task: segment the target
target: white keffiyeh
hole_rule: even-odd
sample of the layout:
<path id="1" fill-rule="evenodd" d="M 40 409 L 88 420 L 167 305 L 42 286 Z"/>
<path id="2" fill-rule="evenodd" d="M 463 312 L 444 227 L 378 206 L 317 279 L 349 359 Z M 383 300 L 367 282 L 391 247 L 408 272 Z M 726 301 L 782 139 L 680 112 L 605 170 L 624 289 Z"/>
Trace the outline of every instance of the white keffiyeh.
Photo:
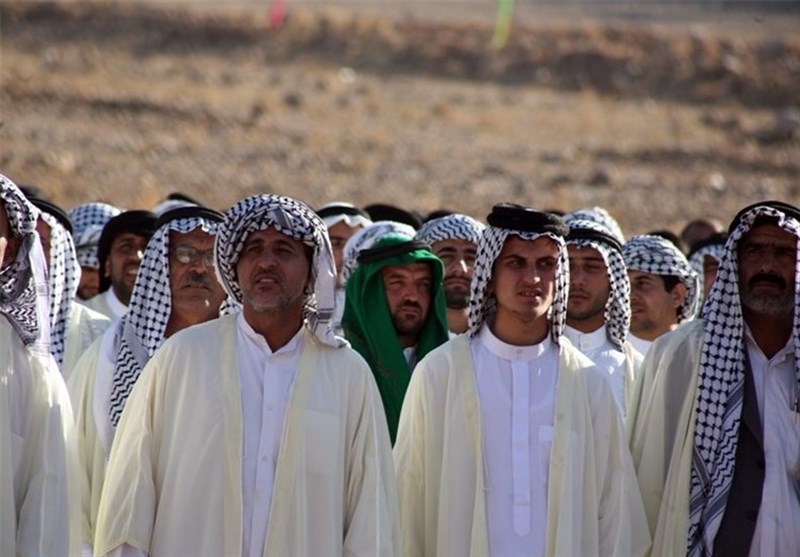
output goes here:
<path id="1" fill-rule="evenodd" d="M 112 384 L 109 414 L 112 425 L 116 427 L 128 397 L 142 370 L 165 340 L 166 329 L 172 312 L 170 278 L 169 251 L 170 231 L 186 234 L 199 228 L 208 234 L 216 235 L 219 223 L 211 219 L 199 217 L 188 217 L 170 221 L 160 227 L 148 242 L 138 273 L 127 312 L 116 325 L 114 345 L 117 356 Z"/>
<path id="2" fill-rule="evenodd" d="M 79 266 L 100 269 L 97 253 L 99 239 L 103 228 L 108 221 L 122 212 L 119 208 L 105 203 L 87 203 L 75 207 L 69 213 L 69 218 L 73 225 L 73 237 Z"/>
<path id="3" fill-rule="evenodd" d="M 452 214 L 446 216 L 434 219 L 427 222 L 417 231 L 415 239 L 430 245 L 438 241 L 451 240 L 462 240 L 478 244 L 485 225 L 473 218 L 462 214 Z"/>
<path id="4" fill-rule="evenodd" d="M 596 222 L 577 219 L 573 219 L 567 223 L 570 229 L 570 235 L 567 240 L 568 245 L 593 248 L 599 252 L 608 270 L 609 290 L 609 295 L 605 306 L 604 319 L 609 340 L 621 350 L 627 338 L 631 320 L 630 297 L 631 288 L 624 259 L 622 254 L 621 245 L 616 239 L 611 231 Z"/>
<path id="5" fill-rule="evenodd" d="M 252 232 L 264 230 L 270 227 L 313 248 L 311 291 L 304 308 L 305 323 L 322 343 L 335 347 L 347 346 L 346 340 L 335 336 L 333 329 L 333 318 L 335 303 L 336 272 L 331 245 L 326 226 L 317 214 L 300 201 L 284 196 L 261 194 L 243 199 L 228 210 L 217 234 L 215 249 L 216 271 L 221 283 L 230 297 L 240 304 L 243 302 L 243 293 L 236 279 L 236 266 L 248 235 Z"/>
<path id="6" fill-rule="evenodd" d="M 744 339 L 744 325 L 739 290 L 738 245 L 758 217 L 776 217 L 778 226 L 798 238 L 797 261 L 795 266 L 794 289 L 793 344 L 798 392 L 800 392 L 800 222 L 778 209 L 765 204 L 755 207 L 741 215 L 724 248 L 717 276 L 706 303 L 703 314 L 705 335 L 703 341 L 698 380 L 694 440 L 694 455 L 691 475 L 687 555 L 691 557 L 707 556 L 712 554 L 714 540 L 722 521 L 733 479 L 743 403 L 746 350 Z"/>
<path id="7" fill-rule="evenodd" d="M 684 284 L 687 290 L 687 294 L 678 312 L 678 322 L 682 323 L 695 317 L 699 308 L 700 292 L 700 278 L 690 265 L 684 254 L 669 241 L 659 236 L 649 235 L 639 235 L 633 237 L 624 244 L 623 249 L 624 260 L 628 270 L 664 276 L 675 276 Z"/>
<path id="8" fill-rule="evenodd" d="M 348 239 L 343 250 L 342 278 L 346 282 L 356 268 L 358 256 L 361 251 L 368 249 L 383 237 L 389 234 L 397 234 L 406 236 L 410 239 L 414 238 L 416 231 L 414 228 L 406 224 L 392 221 L 379 221 L 359 230 Z"/>
<path id="9" fill-rule="evenodd" d="M 592 221 L 603 226 L 622 244 L 626 243 L 625 242 L 624 234 L 621 227 L 617 221 L 607 210 L 596 205 L 595 207 L 582 209 L 565 214 L 563 218 L 564 222 L 569 226 L 572 220 Z"/>

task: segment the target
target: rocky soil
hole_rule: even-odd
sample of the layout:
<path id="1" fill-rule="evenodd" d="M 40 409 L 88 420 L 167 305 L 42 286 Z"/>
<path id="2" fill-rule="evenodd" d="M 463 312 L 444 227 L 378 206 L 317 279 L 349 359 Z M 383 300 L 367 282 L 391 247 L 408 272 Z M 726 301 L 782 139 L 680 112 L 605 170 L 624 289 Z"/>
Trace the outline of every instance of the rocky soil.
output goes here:
<path id="1" fill-rule="evenodd" d="M 631 234 L 665 226 L 677 229 L 688 219 L 705 214 L 727 220 L 744 203 L 769 197 L 800 204 L 800 11 L 790 3 L 738 7 L 738 11 L 640 8 L 622 15 L 585 4 L 560 8 L 522 4 L 505 49 L 489 48 L 494 16 L 484 3 L 291 3 L 284 26 L 270 29 L 264 4 L 129 4 L 105 3 L 0 3 L 0 170 L 19 183 L 35 184 L 67 208 L 84 201 L 101 199 L 129 208 L 152 205 L 172 191 L 184 191 L 220 209 L 255 191 L 293 195 L 315 206 L 336 199 L 358 203 L 391 202 L 424 212 L 444 207 L 483 217 L 494 202 L 507 201 L 565 210 L 593 205 L 606 206 Z"/>

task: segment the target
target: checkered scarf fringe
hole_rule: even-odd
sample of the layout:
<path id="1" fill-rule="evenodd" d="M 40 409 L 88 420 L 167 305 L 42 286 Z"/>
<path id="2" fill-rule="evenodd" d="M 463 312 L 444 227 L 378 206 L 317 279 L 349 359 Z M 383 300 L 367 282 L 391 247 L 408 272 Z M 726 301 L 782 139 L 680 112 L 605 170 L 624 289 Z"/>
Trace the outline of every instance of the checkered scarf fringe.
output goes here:
<path id="1" fill-rule="evenodd" d="M 41 358 L 49 356 L 50 330 L 48 315 L 48 289 L 46 275 L 46 264 L 40 243 L 38 234 L 35 229 L 40 212 L 25 197 L 13 182 L 0 174 L 0 195 L 7 214 L 10 228 L 14 236 L 21 237 L 22 241 L 15 260 L 0 270 L 0 313 L 6 316 L 30 351 Z"/>
<path id="2" fill-rule="evenodd" d="M 510 230 L 488 225 L 484 230 L 478 246 L 470 296 L 467 334 L 472 339 L 478 334 L 486 320 L 492 316 L 496 310 L 496 297 L 487 292 L 492 276 L 494 262 L 501 252 L 507 238 L 512 235 L 528 241 L 532 241 L 544 236 L 553 240 L 558 246 L 554 299 L 548 316 L 551 327 L 551 338 L 558 346 L 564 330 L 569 286 L 569 262 L 564 238 L 551 233 L 539 233 Z"/>
<path id="3" fill-rule="evenodd" d="M 609 295 L 604 312 L 604 319 L 608 339 L 622 351 L 626 341 L 630 326 L 631 315 L 630 302 L 630 284 L 624 259 L 621 252 L 600 241 L 581 239 L 568 241 L 567 245 L 586 248 L 593 248 L 599 252 L 608 270 L 609 288 Z M 602 225 L 595 222 L 578 219 L 572 219 L 568 225 L 571 229 L 588 229 L 608 234 L 609 230 Z"/>
<path id="4" fill-rule="evenodd" d="M 639 235 L 633 237 L 623 245 L 623 256 L 627 269 L 652 274 L 677 276 L 687 289 L 687 295 L 678 312 L 678 322 L 682 323 L 695 317 L 699 309 L 700 293 L 700 278 L 690 265 L 684 254 L 669 241 L 661 237 L 653 235 Z"/>
<path id="5" fill-rule="evenodd" d="M 326 227 L 318 215 L 302 202 L 291 198 L 277 195 L 261 194 L 243 199 L 228 210 L 217 234 L 215 249 L 216 271 L 221 283 L 229 295 L 240 305 L 243 301 L 243 293 L 236 279 L 236 266 L 247 237 L 251 232 L 264 230 L 270 227 L 313 248 L 311 290 L 305 304 L 303 315 L 306 325 L 322 343 L 335 347 L 347 346 L 347 341 L 335 335 L 333 330 L 334 298 L 336 273 L 332 250 Z"/>
<path id="6" fill-rule="evenodd" d="M 116 428 L 128 397 L 141 372 L 165 339 L 166 328 L 171 314 L 171 299 L 169 253 L 169 243 L 170 231 L 186 234 L 198 228 L 211 235 L 217 234 L 218 223 L 208 219 L 193 217 L 171 221 L 158 229 L 147 245 L 138 273 L 127 312 L 116 325 L 114 345 L 117 356 L 112 384 L 109 412 L 111 424 Z"/>
<path id="7" fill-rule="evenodd" d="M 50 229 L 49 294 L 51 351 L 60 369 L 63 364 L 67 330 L 74 299 L 77 292 L 80 279 L 80 270 L 72 238 L 68 231 L 52 215 L 42 212 L 41 217 Z"/>
<path id="8" fill-rule="evenodd" d="M 478 244 L 485 225 L 473 218 L 462 214 L 452 214 L 426 222 L 416 234 L 415 239 L 430 245 L 438 241 L 451 240 L 462 240 Z"/>
<path id="9" fill-rule="evenodd" d="M 408 225 L 392 221 L 379 221 L 359 230 L 347 241 L 343 250 L 342 265 L 342 276 L 345 283 L 352 275 L 357 265 L 357 259 L 360 252 L 371 247 L 380 239 L 389 234 L 399 234 L 407 236 L 411 239 L 416 235 L 415 229 Z"/>
<path id="10" fill-rule="evenodd" d="M 721 524 L 733 478 L 743 402 L 746 349 L 744 341 L 744 322 L 739 294 L 737 254 L 739 241 L 751 228 L 758 216 L 777 217 L 780 228 L 798 237 L 798 258 L 795 267 L 795 293 L 793 338 L 797 385 L 800 393 L 800 222 L 773 208 L 760 206 L 745 214 L 726 242 L 717 277 L 709 295 L 703 314 L 705 332 L 700 363 L 697 393 L 693 459 L 691 475 L 687 553 L 689 557 L 711 556 L 713 549 L 713 542 Z"/>

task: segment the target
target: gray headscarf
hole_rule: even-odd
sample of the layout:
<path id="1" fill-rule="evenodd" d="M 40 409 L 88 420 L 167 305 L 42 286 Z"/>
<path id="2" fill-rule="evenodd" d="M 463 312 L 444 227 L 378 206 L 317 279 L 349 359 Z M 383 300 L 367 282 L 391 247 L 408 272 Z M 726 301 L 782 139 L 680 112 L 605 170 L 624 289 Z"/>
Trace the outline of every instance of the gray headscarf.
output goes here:
<path id="1" fill-rule="evenodd" d="M 357 259 L 360 252 L 369 248 L 386 235 L 391 234 L 397 234 L 407 236 L 410 240 L 415 236 L 416 230 L 409 225 L 402 223 L 391 221 L 380 221 L 369 225 L 359 230 L 348 239 L 343 250 L 343 262 L 342 277 L 345 282 L 349 279 L 357 265 Z"/>

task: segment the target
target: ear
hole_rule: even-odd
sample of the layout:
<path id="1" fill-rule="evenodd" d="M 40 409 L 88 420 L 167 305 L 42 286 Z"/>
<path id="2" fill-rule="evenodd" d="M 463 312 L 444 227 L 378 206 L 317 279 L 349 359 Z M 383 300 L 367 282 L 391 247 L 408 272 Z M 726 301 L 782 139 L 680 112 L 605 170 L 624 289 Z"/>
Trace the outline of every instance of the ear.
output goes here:
<path id="1" fill-rule="evenodd" d="M 678 282 L 675 286 L 670 293 L 671 300 L 675 309 L 679 308 L 684 302 L 687 296 L 688 292 L 686 285 L 682 282 Z"/>
<path id="2" fill-rule="evenodd" d="M 103 266 L 103 274 L 104 278 L 109 278 L 111 277 L 110 262 L 110 257 L 108 257 L 104 263 Z"/>

